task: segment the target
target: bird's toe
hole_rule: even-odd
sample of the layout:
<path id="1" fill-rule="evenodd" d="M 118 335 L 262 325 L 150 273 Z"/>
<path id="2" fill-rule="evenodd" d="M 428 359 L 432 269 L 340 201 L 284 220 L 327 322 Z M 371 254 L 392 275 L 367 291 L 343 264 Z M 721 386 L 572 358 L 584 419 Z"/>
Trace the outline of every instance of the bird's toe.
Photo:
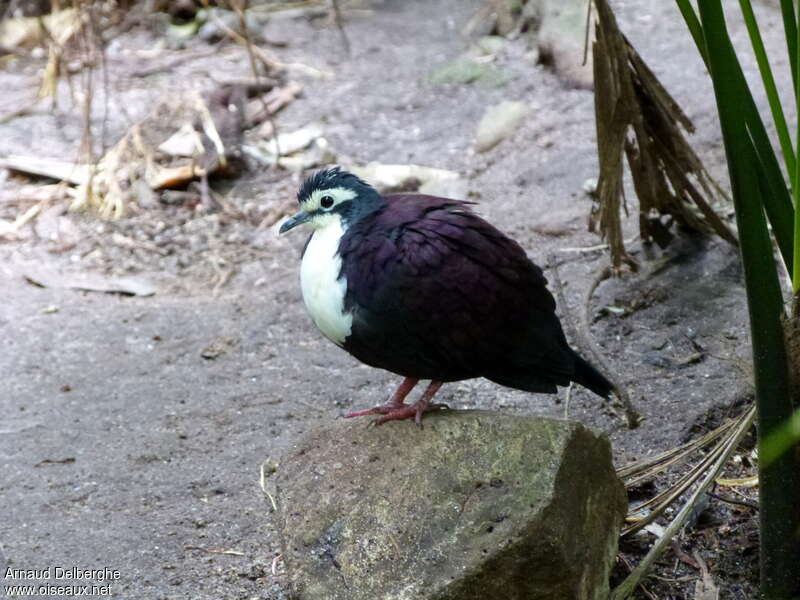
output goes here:
<path id="1" fill-rule="evenodd" d="M 409 407 L 403 403 L 396 403 L 388 402 L 388 403 L 376 406 L 370 409 L 346 414 L 343 418 L 350 418 L 373 415 L 386 415 L 390 414 L 394 411 Z"/>

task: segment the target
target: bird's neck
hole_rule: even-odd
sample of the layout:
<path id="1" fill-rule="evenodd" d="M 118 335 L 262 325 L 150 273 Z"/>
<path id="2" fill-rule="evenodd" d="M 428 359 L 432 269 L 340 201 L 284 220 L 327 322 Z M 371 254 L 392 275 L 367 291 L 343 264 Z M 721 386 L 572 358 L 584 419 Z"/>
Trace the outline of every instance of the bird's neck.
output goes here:
<path id="1" fill-rule="evenodd" d="M 367 216 L 381 209 L 386 205 L 386 201 L 377 191 L 370 187 L 359 191 L 358 197 L 358 201 L 351 204 L 349 210 L 341 214 L 342 227 L 345 232 L 348 228 Z"/>

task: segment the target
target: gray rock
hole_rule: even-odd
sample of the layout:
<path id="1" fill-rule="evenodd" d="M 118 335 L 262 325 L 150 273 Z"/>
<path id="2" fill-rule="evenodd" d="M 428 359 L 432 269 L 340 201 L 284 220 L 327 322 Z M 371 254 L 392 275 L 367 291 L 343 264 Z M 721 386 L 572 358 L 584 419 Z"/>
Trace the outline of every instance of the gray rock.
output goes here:
<path id="1" fill-rule="evenodd" d="M 587 3 L 583 0 L 539 0 L 541 25 L 538 34 L 538 49 L 544 62 L 551 64 L 558 75 L 565 83 L 584 89 L 591 89 L 593 84 L 593 73 L 591 43 L 584 62 L 584 48 L 585 44 Z M 590 26 L 590 33 L 594 30 L 593 22 Z"/>
<path id="2" fill-rule="evenodd" d="M 199 11 L 197 22 L 203 22 L 196 34 L 201 39 L 210 43 L 214 43 L 227 37 L 226 28 L 238 32 L 242 29 L 239 15 L 234 11 L 217 8 Z M 254 41 L 260 41 L 261 24 L 259 18 L 252 11 L 246 11 L 245 16 L 248 33 Z"/>
<path id="3" fill-rule="evenodd" d="M 501 87 L 509 81 L 509 77 L 504 71 L 489 63 L 480 62 L 469 56 L 463 56 L 440 65 L 432 71 L 429 77 L 430 82 L 435 85 L 456 84 L 470 84 L 474 83 L 488 87 Z"/>
<path id="4" fill-rule="evenodd" d="M 506 42 L 505 38 L 501 36 L 491 35 L 480 37 L 477 41 L 477 45 L 482 54 L 495 55 L 502 49 Z"/>
<path id="5" fill-rule="evenodd" d="M 608 597 L 608 574 L 615 557 L 619 530 L 626 508 L 626 492 L 613 471 L 609 443 L 577 423 L 480 411 L 454 411 L 426 415 L 422 431 L 409 422 L 394 422 L 375 428 L 364 420 L 338 421 L 311 433 L 283 458 L 272 478 L 278 506 L 277 523 L 282 540 L 284 562 L 296 599 L 307 600 L 435 599 L 440 600 L 532 599 L 599 600 Z"/>
<path id="6" fill-rule="evenodd" d="M 475 147 L 478 152 L 483 152 L 489 150 L 516 130 L 528 112 L 528 107 L 524 102 L 505 101 L 497 105 L 487 108 L 477 128 L 476 135 Z"/>

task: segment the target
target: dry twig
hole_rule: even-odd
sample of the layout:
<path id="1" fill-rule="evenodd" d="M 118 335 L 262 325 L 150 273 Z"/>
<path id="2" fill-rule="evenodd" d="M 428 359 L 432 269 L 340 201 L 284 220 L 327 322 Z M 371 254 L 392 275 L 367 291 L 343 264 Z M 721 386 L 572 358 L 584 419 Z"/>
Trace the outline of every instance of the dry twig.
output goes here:
<path id="1" fill-rule="evenodd" d="M 251 71 L 256 84 L 259 83 L 261 75 L 257 67 L 255 55 L 255 48 L 250 35 L 244 11 L 243 0 L 231 0 L 234 8 L 239 18 L 240 29 L 241 29 L 248 55 Z M 262 93 L 258 97 L 264 117 L 270 124 L 273 138 L 277 149 L 274 166 L 277 167 L 279 163 L 281 154 L 278 139 L 278 129 L 273 115 L 277 110 L 271 111 Z"/>
<path id="2" fill-rule="evenodd" d="M 600 366 L 602 371 L 615 387 L 615 393 L 621 402 L 625 412 L 625 419 L 629 428 L 636 428 L 641 422 L 641 415 L 635 407 L 621 381 L 613 375 L 599 347 L 592 337 L 587 314 L 589 310 L 584 310 L 579 329 L 574 322 L 568 308 L 555 258 L 551 255 L 548 259 L 548 265 L 554 276 L 554 285 L 559 304 L 562 308 L 562 313 L 567 326 L 584 355 L 591 355 L 596 363 Z M 599 283 L 610 275 L 610 269 L 606 268 L 601 272 L 600 277 L 596 278 L 587 292 L 585 303 L 589 303 L 591 296 Z"/>
<path id="3" fill-rule="evenodd" d="M 330 9 L 332 21 L 339 32 L 342 43 L 345 52 L 349 57 L 351 54 L 351 46 L 347 35 L 343 25 L 341 12 L 338 0 L 330 0 Z"/>
<path id="4" fill-rule="evenodd" d="M 277 467 L 277 463 L 272 462 L 268 457 L 260 466 L 260 479 L 259 483 L 263 493 L 267 496 L 270 501 L 273 511 L 277 511 L 278 509 L 276 501 L 273 495 L 268 488 L 267 484 L 267 480 L 270 475 L 276 471 Z M 267 472 L 269 469 L 269 475 Z"/>
<path id="5" fill-rule="evenodd" d="M 301 63 L 284 63 L 280 61 L 263 49 L 256 45 L 252 45 L 252 49 L 255 56 L 264 66 L 269 74 L 276 74 L 286 70 L 292 70 L 300 72 L 312 77 L 323 78 L 330 78 L 333 74 L 322 71 Z M 232 29 L 219 19 L 217 15 L 211 12 L 212 17 L 219 28 L 229 37 L 238 43 L 246 47 L 248 43 L 245 37 Z M 208 0 L 203 0 L 204 6 L 208 7 Z"/>

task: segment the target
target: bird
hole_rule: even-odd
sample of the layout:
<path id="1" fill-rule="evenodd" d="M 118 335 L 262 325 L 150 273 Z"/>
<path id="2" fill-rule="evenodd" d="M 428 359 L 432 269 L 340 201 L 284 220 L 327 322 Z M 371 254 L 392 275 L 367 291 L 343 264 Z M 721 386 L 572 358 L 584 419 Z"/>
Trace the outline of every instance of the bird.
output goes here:
<path id="1" fill-rule="evenodd" d="M 370 409 L 346 414 L 346 418 L 377 414 L 376 424 L 412 418 L 421 428 L 423 414 L 449 407 L 431 401 L 444 383 L 483 377 L 504 387 L 538 393 L 557 393 L 557 388 L 574 382 L 607 399 L 615 386 L 567 343 L 543 270 L 531 261 L 522 247 L 473 211 L 474 202 L 420 194 L 383 195 L 359 177 L 337 166 L 315 172 L 302 183 L 297 195 L 300 210 L 281 224 L 280 235 L 304 224 L 312 229 L 302 252 L 299 283 L 308 314 L 324 336 L 366 365 L 389 371 L 404 378 L 387 402 Z M 416 402 L 407 405 L 405 398 L 420 381 L 431 382 Z"/>

